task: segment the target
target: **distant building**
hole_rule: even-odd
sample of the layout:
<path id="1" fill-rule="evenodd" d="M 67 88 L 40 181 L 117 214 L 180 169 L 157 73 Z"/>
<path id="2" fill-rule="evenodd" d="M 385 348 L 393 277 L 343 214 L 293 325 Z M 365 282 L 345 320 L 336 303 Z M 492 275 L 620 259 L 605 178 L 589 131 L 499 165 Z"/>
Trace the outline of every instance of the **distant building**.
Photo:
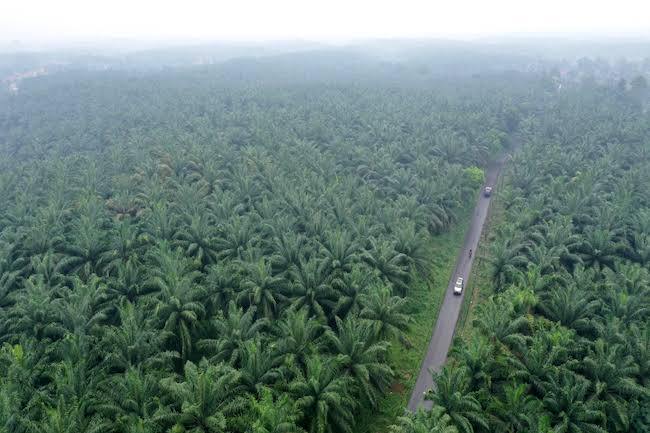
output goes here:
<path id="1" fill-rule="evenodd" d="M 40 76 L 47 75 L 48 71 L 46 67 L 40 67 L 32 70 L 20 73 L 15 73 L 3 79 L 2 82 L 9 86 L 8 87 L 10 92 L 16 94 L 18 91 L 19 87 L 18 85 L 21 80 L 25 78 L 32 78 Z"/>

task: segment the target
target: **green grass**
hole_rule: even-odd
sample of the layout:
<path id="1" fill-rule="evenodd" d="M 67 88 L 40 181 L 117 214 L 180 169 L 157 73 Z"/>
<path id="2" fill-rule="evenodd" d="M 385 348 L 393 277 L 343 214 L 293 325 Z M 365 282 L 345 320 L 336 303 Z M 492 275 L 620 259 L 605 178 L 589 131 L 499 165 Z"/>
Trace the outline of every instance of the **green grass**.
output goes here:
<path id="1" fill-rule="evenodd" d="M 448 232 L 433 238 L 432 258 L 432 266 L 429 280 L 418 279 L 410 288 L 408 297 L 414 321 L 406 335 L 413 347 L 408 349 L 398 341 L 393 341 L 389 353 L 390 364 L 396 372 L 394 387 L 381 401 L 377 410 L 365 410 L 357 419 L 357 433 L 386 433 L 390 425 L 395 423 L 397 417 L 403 414 L 409 399 L 411 390 L 414 385 L 427 349 L 444 295 L 467 230 L 469 225 L 473 208 L 464 210 L 458 223 Z"/>
<path id="2" fill-rule="evenodd" d="M 489 241 L 482 236 L 480 243 L 484 252 L 474 262 L 468 279 L 465 296 L 457 324 L 455 338 L 466 339 L 471 330 L 471 324 L 473 317 L 475 306 L 482 302 L 489 293 L 491 291 L 482 289 L 491 287 L 490 274 L 490 263 L 484 258 L 489 257 Z"/>

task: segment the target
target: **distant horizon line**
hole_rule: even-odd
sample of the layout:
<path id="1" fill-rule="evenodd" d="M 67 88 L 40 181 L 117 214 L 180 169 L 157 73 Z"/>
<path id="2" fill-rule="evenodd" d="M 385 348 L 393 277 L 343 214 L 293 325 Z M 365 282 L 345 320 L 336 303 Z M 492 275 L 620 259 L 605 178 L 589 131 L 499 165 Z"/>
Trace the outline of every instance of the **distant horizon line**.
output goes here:
<path id="1" fill-rule="evenodd" d="M 33 43 L 48 45 L 58 45 L 64 43 L 110 43 L 124 41 L 167 43 L 207 42 L 212 43 L 253 43 L 257 44 L 289 42 L 312 43 L 346 43 L 360 41 L 390 41 L 394 40 L 417 41 L 437 40 L 458 41 L 480 41 L 486 39 L 562 39 L 582 42 L 614 40 L 650 40 L 650 30 L 643 31 L 588 31 L 566 32 L 552 31 L 520 32 L 493 32 L 425 34 L 419 35 L 394 35 L 304 36 L 299 35 L 291 36 L 252 35 L 248 36 L 168 36 L 150 35 L 128 36 L 65 36 L 54 39 L 49 36 L 42 35 L 38 36 L 10 35 L 0 37 L 0 44 Z"/>

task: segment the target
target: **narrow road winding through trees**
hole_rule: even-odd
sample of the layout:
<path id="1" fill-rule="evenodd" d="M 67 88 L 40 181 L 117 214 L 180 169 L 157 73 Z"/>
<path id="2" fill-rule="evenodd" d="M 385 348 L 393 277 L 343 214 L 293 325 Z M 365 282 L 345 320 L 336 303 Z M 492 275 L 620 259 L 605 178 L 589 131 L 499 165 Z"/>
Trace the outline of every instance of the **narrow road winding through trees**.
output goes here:
<path id="1" fill-rule="evenodd" d="M 438 372 L 445 363 L 465 294 L 465 288 L 460 296 L 453 294 L 453 287 L 458 276 L 463 277 L 466 282 L 469 275 L 475 254 L 469 257 L 469 249 L 476 251 L 484 224 L 487 217 L 491 197 L 484 197 L 482 190 L 475 208 L 471 223 L 465 238 L 464 244 L 457 260 L 455 269 L 451 276 L 433 333 L 414 388 L 407 407 L 411 411 L 415 411 L 420 405 L 429 410 L 433 403 L 423 400 L 424 393 L 434 385 L 430 371 Z M 487 170 L 485 186 L 493 186 L 509 155 L 503 155 L 490 165 Z"/>

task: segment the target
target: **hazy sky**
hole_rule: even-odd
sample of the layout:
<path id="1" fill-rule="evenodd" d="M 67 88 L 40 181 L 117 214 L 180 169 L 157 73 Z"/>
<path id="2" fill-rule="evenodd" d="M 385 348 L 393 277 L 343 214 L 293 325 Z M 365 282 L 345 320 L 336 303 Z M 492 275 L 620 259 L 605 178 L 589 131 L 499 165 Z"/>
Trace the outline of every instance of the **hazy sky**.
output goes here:
<path id="1" fill-rule="evenodd" d="M 372 37 L 392 37 L 453 36 L 525 32 L 650 34 L 650 0 L 392 0 L 176 0 L 2 0 L 0 11 L 0 37 L 5 40 L 18 39 L 24 40 L 48 38 L 64 39 L 133 37 L 140 38 L 280 39 L 287 38 L 320 39 Z"/>

